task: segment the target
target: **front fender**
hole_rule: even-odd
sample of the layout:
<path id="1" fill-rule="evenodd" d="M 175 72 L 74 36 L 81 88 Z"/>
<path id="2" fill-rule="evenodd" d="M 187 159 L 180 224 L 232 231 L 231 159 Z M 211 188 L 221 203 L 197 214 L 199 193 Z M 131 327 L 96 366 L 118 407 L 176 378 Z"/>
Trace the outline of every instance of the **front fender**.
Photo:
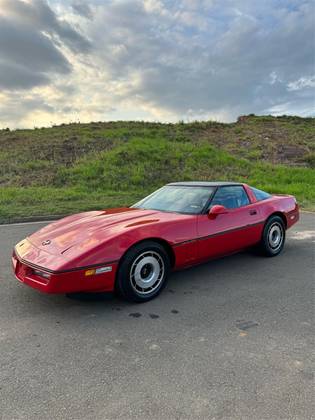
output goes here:
<path id="1" fill-rule="evenodd" d="M 69 259 L 69 264 L 73 267 L 78 267 L 119 261 L 129 248 L 144 240 L 155 239 L 165 241 L 174 251 L 174 256 L 176 261 L 176 265 L 182 266 L 194 261 L 196 255 L 195 242 L 193 240 L 196 236 L 196 218 L 192 216 L 171 222 L 161 222 L 137 226 L 131 226 L 121 229 L 117 232 L 112 232 L 110 236 L 104 234 L 104 240 L 89 249 L 85 249 L 82 253 L 82 246 L 80 252 L 80 245 L 76 246 L 64 253 L 64 257 Z"/>

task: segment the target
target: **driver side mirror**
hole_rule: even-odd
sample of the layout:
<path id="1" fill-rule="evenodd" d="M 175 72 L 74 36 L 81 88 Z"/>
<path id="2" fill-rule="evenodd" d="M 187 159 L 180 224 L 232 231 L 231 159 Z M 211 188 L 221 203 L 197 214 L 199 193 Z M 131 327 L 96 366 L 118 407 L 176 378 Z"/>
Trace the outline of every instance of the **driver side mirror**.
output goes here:
<path id="1" fill-rule="evenodd" d="M 228 209 L 225 207 L 221 205 L 215 205 L 209 210 L 208 215 L 208 216 L 210 219 L 214 219 L 219 215 L 228 213 Z"/>

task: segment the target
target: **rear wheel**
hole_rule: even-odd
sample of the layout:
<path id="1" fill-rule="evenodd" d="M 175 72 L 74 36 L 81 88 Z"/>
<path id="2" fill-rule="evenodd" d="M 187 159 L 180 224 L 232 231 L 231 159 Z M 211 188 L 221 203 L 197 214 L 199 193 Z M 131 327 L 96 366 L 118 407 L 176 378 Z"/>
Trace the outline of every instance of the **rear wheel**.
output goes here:
<path id="1" fill-rule="evenodd" d="M 271 216 L 267 221 L 264 229 L 261 241 L 260 248 L 265 255 L 271 257 L 278 255 L 282 250 L 284 246 L 285 240 L 285 226 L 283 221 L 280 216 Z"/>
<path id="2" fill-rule="evenodd" d="M 170 269 L 170 260 L 166 251 L 162 245 L 153 241 L 145 241 L 131 248 L 124 257 L 119 267 L 116 283 L 116 287 L 121 295 L 127 300 L 137 302 L 145 302 L 157 296 L 165 286 Z"/>

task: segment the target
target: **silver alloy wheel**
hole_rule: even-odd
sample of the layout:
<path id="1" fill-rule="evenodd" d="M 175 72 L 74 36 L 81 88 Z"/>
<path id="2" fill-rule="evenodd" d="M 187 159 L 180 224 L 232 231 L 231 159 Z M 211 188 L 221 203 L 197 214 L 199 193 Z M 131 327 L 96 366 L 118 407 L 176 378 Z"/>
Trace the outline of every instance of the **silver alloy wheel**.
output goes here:
<path id="1" fill-rule="evenodd" d="M 279 223 L 275 223 L 270 226 L 268 234 L 268 242 L 273 251 L 277 251 L 281 246 L 283 242 L 284 237 L 283 232 L 283 228 Z"/>
<path id="2" fill-rule="evenodd" d="M 165 271 L 164 262 L 160 254 L 154 251 L 145 251 L 136 258 L 131 267 L 130 274 L 130 278 L 131 284 L 133 288 L 138 294 L 143 295 L 151 293 L 157 289 L 160 285 L 163 279 Z"/>

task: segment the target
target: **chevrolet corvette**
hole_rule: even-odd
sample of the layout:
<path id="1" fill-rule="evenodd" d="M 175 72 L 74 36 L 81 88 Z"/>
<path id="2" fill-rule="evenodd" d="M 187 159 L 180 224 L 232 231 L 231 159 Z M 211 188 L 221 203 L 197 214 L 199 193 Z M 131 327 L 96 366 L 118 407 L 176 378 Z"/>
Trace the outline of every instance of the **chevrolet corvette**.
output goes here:
<path id="1" fill-rule="evenodd" d="M 165 286 L 170 272 L 198 264 L 211 259 L 231 254 L 252 246 L 258 246 L 264 255 L 271 257 L 278 255 L 284 247 L 286 230 L 299 220 L 299 207 L 294 197 L 287 195 L 272 195 L 242 183 L 230 182 L 176 182 L 164 186 L 130 207 L 86 212 L 69 216 L 48 225 L 18 243 L 14 248 L 12 258 L 13 271 L 18 280 L 38 290 L 49 293 L 97 292 L 116 291 L 125 299 L 137 302 L 145 302 L 157 296 Z"/>

